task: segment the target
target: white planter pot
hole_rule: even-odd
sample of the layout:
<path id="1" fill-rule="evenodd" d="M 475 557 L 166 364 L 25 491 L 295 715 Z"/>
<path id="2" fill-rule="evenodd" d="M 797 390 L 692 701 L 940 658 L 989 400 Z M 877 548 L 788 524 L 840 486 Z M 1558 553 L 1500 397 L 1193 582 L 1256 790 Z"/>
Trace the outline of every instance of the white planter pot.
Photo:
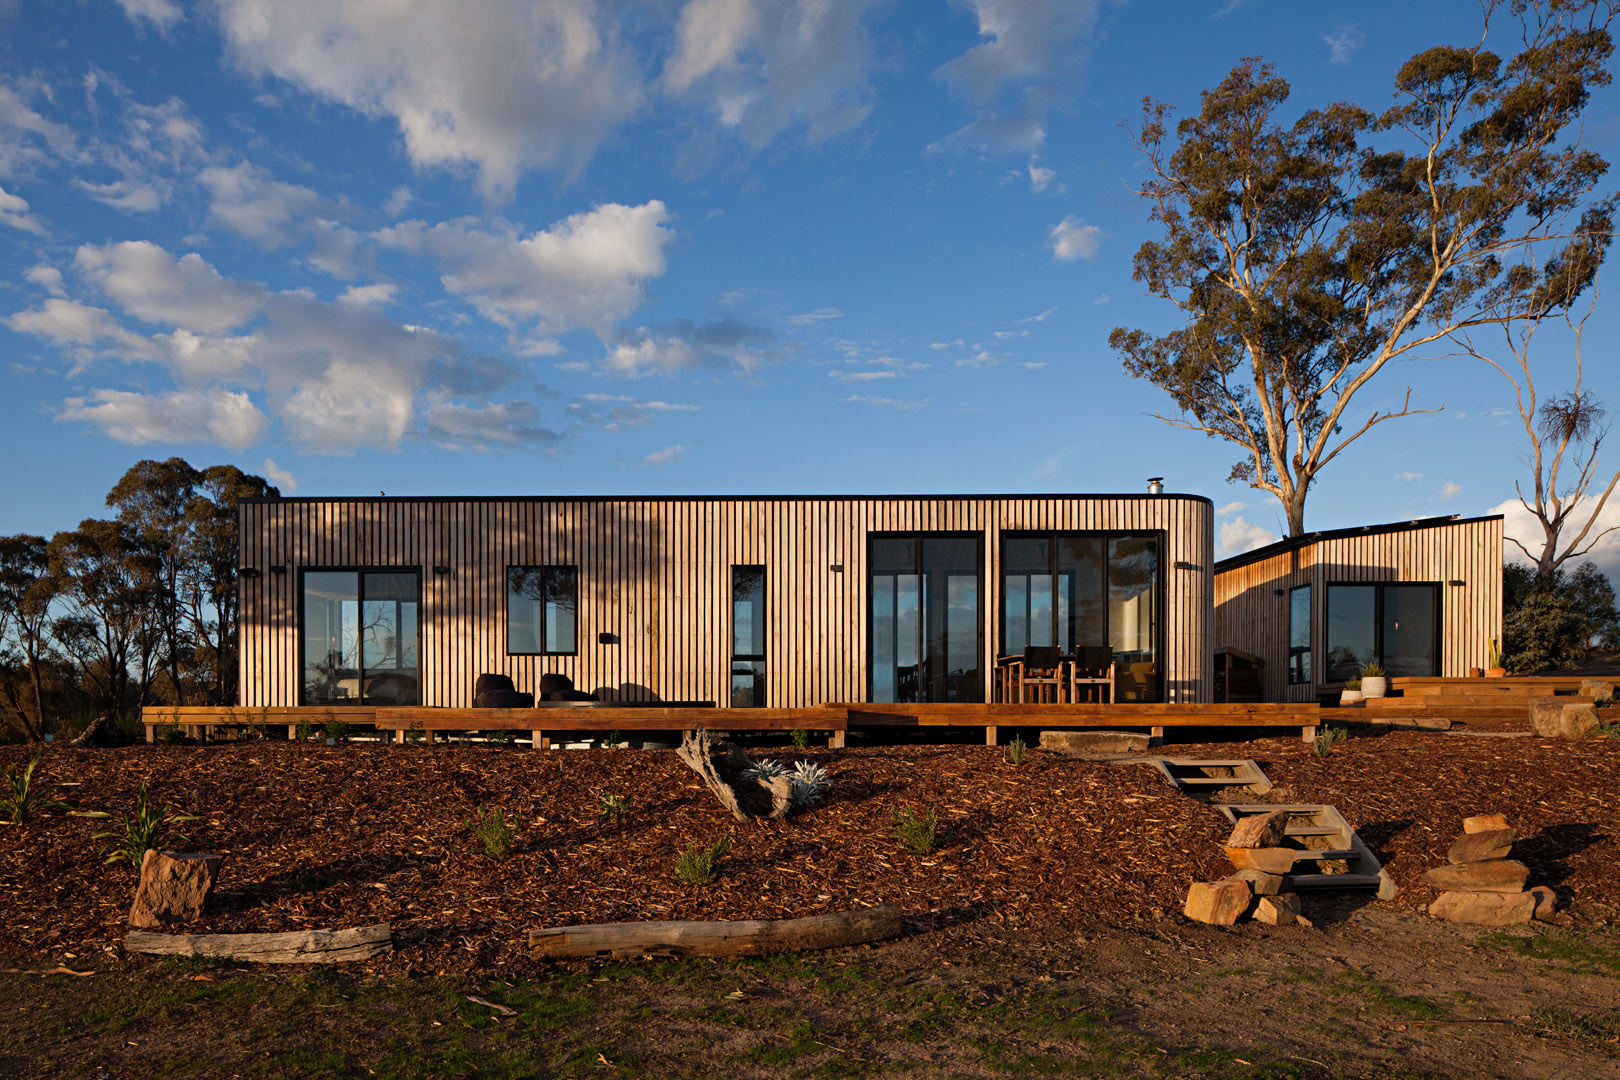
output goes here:
<path id="1" fill-rule="evenodd" d="M 1364 696 L 1362 690 L 1341 690 L 1340 704 L 1343 705 L 1362 702 Z"/>
<path id="2" fill-rule="evenodd" d="M 1363 676 L 1361 684 L 1363 697 L 1368 699 L 1385 697 L 1387 693 L 1387 676 Z"/>

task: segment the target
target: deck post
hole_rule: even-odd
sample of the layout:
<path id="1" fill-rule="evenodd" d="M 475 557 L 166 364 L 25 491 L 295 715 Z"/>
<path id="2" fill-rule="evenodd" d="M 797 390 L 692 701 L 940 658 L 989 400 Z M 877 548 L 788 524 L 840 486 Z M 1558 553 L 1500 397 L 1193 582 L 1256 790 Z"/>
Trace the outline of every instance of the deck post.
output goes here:
<path id="1" fill-rule="evenodd" d="M 550 747 L 550 740 L 545 737 L 542 730 L 531 730 L 531 737 L 532 749 L 537 750 L 548 750 Z"/>
<path id="2" fill-rule="evenodd" d="M 1317 735 L 1317 727 L 1314 725 L 1306 725 L 1301 727 L 1301 741 L 1306 745 L 1312 745 Z"/>
<path id="3" fill-rule="evenodd" d="M 1150 746 L 1160 746 L 1164 743 L 1165 729 L 1163 725 L 1159 726 L 1150 726 Z"/>
<path id="4" fill-rule="evenodd" d="M 998 745 L 998 727 L 995 725 L 986 725 L 985 730 L 985 745 L 990 746 L 994 746 Z"/>
<path id="5" fill-rule="evenodd" d="M 296 741 L 297 737 L 297 724 L 286 724 L 287 738 L 290 741 Z"/>
<path id="6" fill-rule="evenodd" d="M 843 730 L 834 730 L 829 733 L 828 746 L 831 749 L 841 749 L 845 747 L 845 742 L 846 732 Z"/>
<path id="7" fill-rule="evenodd" d="M 404 744 L 407 740 L 407 731 L 403 728 L 395 728 L 393 741 L 398 744 Z"/>
<path id="8" fill-rule="evenodd" d="M 155 724 L 145 723 L 146 742 L 149 744 L 155 744 Z"/>

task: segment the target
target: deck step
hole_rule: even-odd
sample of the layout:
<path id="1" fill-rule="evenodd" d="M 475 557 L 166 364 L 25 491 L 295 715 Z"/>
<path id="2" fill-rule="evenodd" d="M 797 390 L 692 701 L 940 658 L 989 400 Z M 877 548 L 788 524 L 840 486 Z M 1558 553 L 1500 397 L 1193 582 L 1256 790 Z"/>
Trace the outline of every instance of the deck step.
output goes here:
<path id="1" fill-rule="evenodd" d="M 1338 860 L 1347 863 L 1347 872 L 1340 874 L 1305 873 L 1284 875 L 1284 889 L 1342 889 L 1377 888 L 1379 899 L 1392 899 L 1399 891 L 1392 878 L 1335 807 L 1325 804 L 1228 804 L 1218 807 L 1234 824 L 1243 817 L 1288 810 L 1291 818 L 1284 834 L 1288 838 L 1330 837 L 1335 846 L 1331 849 L 1305 850 L 1296 854 L 1296 861 L 1311 862 Z"/>

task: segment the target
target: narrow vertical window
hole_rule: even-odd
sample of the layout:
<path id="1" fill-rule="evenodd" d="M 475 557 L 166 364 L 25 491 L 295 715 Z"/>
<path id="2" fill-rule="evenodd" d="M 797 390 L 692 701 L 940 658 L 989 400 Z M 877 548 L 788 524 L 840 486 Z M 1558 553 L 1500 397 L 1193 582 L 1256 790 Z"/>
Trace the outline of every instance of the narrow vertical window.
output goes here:
<path id="1" fill-rule="evenodd" d="M 761 566 L 740 566 L 732 566 L 732 622 L 730 672 L 730 703 L 732 707 L 759 707 L 765 704 L 766 619 L 765 598 L 765 568 Z"/>
<path id="2" fill-rule="evenodd" d="M 569 565 L 513 566 L 507 568 L 507 646 L 509 654 L 577 654 L 578 594 L 578 567 Z"/>
<path id="3" fill-rule="evenodd" d="M 1308 584 L 1291 588 L 1289 595 L 1289 684 L 1307 684 L 1312 682 L 1311 631 L 1311 586 Z"/>

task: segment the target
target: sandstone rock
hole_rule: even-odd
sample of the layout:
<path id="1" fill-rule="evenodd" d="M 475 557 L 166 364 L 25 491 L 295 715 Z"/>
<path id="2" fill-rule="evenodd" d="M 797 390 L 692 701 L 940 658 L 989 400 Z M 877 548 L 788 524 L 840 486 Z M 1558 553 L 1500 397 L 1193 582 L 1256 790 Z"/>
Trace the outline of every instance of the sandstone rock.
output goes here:
<path id="1" fill-rule="evenodd" d="M 1475 925 L 1498 926 L 1521 925 L 1530 922 L 1536 906 L 1535 896 L 1530 892 L 1512 893 L 1494 893 L 1449 891 L 1441 894 L 1429 907 L 1429 914 L 1449 921 Z"/>
<path id="2" fill-rule="evenodd" d="M 1509 854 L 1517 833 L 1511 827 L 1464 834 L 1454 841 L 1447 853 L 1448 862 L 1454 864 L 1505 859 Z"/>
<path id="3" fill-rule="evenodd" d="M 1076 756 L 1140 753 L 1147 751 L 1150 744 L 1150 736 L 1140 733 L 1112 731 L 1066 730 L 1047 730 L 1040 733 L 1039 745 L 1043 749 Z"/>
<path id="4" fill-rule="evenodd" d="M 222 855 L 161 852 L 149 848 L 145 854 L 135 895 L 129 915 L 131 926 L 146 928 L 162 928 L 193 922 L 202 914 L 222 863 Z"/>
<path id="5" fill-rule="evenodd" d="M 1577 740 L 1586 738 L 1598 729 L 1599 721 L 1595 707 L 1589 704 L 1569 704 L 1558 698 L 1532 699 L 1529 703 L 1529 718 L 1532 731 L 1536 736 Z"/>
<path id="6" fill-rule="evenodd" d="M 1533 918 L 1539 921 L 1549 922 L 1553 921 L 1556 914 L 1557 902 L 1556 894 L 1550 886 L 1539 885 L 1531 888 L 1528 892 L 1534 899 Z"/>
<path id="7" fill-rule="evenodd" d="M 1523 892 L 1529 869 L 1521 862 L 1503 858 L 1463 863 L 1434 868 L 1424 873 L 1424 882 L 1438 889 L 1443 890 L 1507 893 Z"/>
<path id="8" fill-rule="evenodd" d="M 1494 830 L 1504 829 L 1509 827 L 1506 817 L 1502 813 L 1479 815 L 1468 817 L 1463 820 L 1463 826 L 1465 834 L 1470 834 Z"/>
<path id="9" fill-rule="evenodd" d="M 1297 853 L 1297 849 L 1277 847 L 1245 848 L 1224 847 L 1224 851 L 1238 870 L 1257 870 L 1273 874 L 1285 874 L 1291 871 Z"/>
<path id="10" fill-rule="evenodd" d="M 1578 692 L 1580 696 L 1593 698 L 1595 702 L 1614 698 L 1616 689 L 1615 682 L 1599 679 L 1586 679 L 1581 682 Z"/>
<path id="11" fill-rule="evenodd" d="M 1257 903 L 1254 916 L 1257 921 L 1270 925 L 1290 925 L 1299 920 L 1301 907 L 1298 895 L 1293 893 L 1282 893 L 1278 895 L 1261 897 Z"/>
<path id="12" fill-rule="evenodd" d="M 1226 845 L 1233 848 L 1249 848 L 1278 847 L 1283 843 L 1290 815 L 1288 810 L 1280 810 L 1262 814 L 1254 814 L 1238 819 Z"/>
<path id="13" fill-rule="evenodd" d="M 1246 882 L 1256 896 L 1270 896 L 1279 894 L 1284 875 L 1253 869 L 1244 869 L 1231 874 L 1224 880 Z"/>
<path id="14" fill-rule="evenodd" d="M 1240 881 L 1227 880 L 1209 883 L 1196 882 L 1191 885 L 1184 908 L 1184 915 L 1193 920 L 1212 924 L 1229 926 L 1234 924 L 1247 912 L 1252 898 L 1248 884 Z"/>

